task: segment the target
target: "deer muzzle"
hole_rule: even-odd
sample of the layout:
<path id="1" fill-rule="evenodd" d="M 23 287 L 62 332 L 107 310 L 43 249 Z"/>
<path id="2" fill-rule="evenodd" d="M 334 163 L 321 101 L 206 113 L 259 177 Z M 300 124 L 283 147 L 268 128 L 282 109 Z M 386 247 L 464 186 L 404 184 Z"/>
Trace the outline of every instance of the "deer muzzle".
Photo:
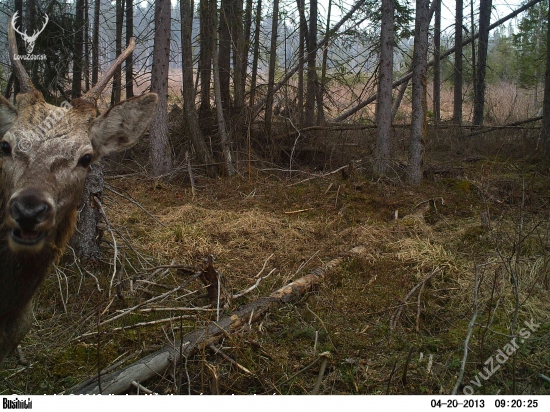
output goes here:
<path id="1" fill-rule="evenodd" d="M 6 224 L 11 227 L 10 242 L 10 247 L 15 250 L 22 251 L 22 250 L 37 251 L 43 244 L 43 240 L 46 236 L 49 229 L 53 227 L 55 219 L 55 209 L 48 196 L 38 189 L 25 189 L 14 194 L 8 203 Z"/>

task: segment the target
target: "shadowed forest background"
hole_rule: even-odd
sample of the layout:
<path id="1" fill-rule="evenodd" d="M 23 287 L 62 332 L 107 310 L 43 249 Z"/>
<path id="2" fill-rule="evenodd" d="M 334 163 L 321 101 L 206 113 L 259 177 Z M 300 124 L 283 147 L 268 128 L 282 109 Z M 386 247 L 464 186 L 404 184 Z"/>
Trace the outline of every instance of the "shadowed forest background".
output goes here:
<path id="1" fill-rule="evenodd" d="M 92 166 L 80 212 L 81 221 L 71 245 L 36 297 L 34 327 L 23 342 L 21 356 L 11 355 L 0 375 L 0 393 L 87 393 L 236 394 L 255 393 L 306 394 L 550 394 L 550 225 L 550 118 L 549 1 L 536 0 L 505 6 L 490 1 L 284 0 L 9 1 L 0 1 L 0 91 L 13 100 L 19 91 L 7 52 L 7 27 L 18 10 L 17 29 L 30 35 L 42 28 L 32 52 L 46 59 L 22 63 L 47 102 L 61 104 L 84 94 L 134 37 L 137 47 L 116 74 L 98 104 L 101 110 L 149 90 L 159 94 L 159 107 L 149 130 L 134 148 Z M 520 346 L 499 359 L 499 370 L 488 374 L 486 364 L 514 339 Z"/>

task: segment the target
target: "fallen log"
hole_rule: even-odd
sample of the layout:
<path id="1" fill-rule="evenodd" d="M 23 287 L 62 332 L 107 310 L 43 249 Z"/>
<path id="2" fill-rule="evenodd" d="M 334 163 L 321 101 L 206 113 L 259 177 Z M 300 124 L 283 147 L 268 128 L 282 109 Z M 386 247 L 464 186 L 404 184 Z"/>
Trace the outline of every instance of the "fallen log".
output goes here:
<path id="1" fill-rule="evenodd" d="M 141 383 L 156 376 L 161 376 L 167 369 L 181 358 L 190 356 L 197 350 L 207 347 L 226 335 L 235 332 L 243 326 L 259 319 L 272 308 L 297 300 L 314 287 L 324 281 L 330 271 L 344 261 L 344 257 L 340 257 L 330 261 L 323 266 L 314 269 L 304 276 L 278 289 L 270 294 L 246 305 L 223 318 L 218 322 L 213 322 L 204 328 L 185 335 L 175 346 L 167 346 L 128 366 L 121 370 L 101 376 L 99 380 L 87 381 L 85 385 L 79 385 L 73 390 L 68 392 L 75 394 L 120 394 L 131 388 L 134 381 Z M 364 253 L 365 247 L 359 246 L 352 249 L 349 254 L 358 256 Z"/>

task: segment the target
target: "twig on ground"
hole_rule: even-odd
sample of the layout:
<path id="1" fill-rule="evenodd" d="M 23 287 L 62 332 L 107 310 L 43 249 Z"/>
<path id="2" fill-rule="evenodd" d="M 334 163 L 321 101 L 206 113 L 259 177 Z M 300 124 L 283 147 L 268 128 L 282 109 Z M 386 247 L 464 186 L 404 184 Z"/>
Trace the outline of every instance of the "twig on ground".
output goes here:
<path id="1" fill-rule="evenodd" d="M 224 353 L 221 348 L 217 348 L 212 342 L 209 346 L 214 352 L 215 354 L 219 354 L 223 358 L 232 364 L 245 373 L 251 375 L 253 375 L 253 373 L 245 367 L 241 365 L 233 359 Z"/>
<path id="2" fill-rule="evenodd" d="M 315 385 L 311 392 L 311 395 L 315 395 L 318 394 L 320 386 L 322 382 L 324 374 L 328 361 L 328 360 L 332 358 L 332 355 L 328 352 L 324 352 L 319 355 L 322 359 L 321 367 L 320 368 Z"/>
<path id="3" fill-rule="evenodd" d="M 233 299 L 241 297 L 249 293 L 258 287 L 261 281 L 269 277 L 272 273 L 276 271 L 278 269 L 273 268 L 267 275 L 262 277 L 258 278 L 254 285 L 243 291 L 233 295 L 232 296 Z"/>
<path id="4" fill-rule="evenodd" d="M 466 363 L 468 355 L 468 347 L 470 339 L 472 335 L 476 320 L 477 316 L 478 294 L 478 286 L 479 268 L 476 264 L 475 272 L 474 289 L 473 314 L 468 326 L 468 333 L 465 340 L 464 345 L 464 352 L 458 377 L 452 392 L 453 395 L 456 395 L 459 387 L 462 381 L 464 375 Z"/>
<path id="5" fill-rule="evenodd" d="M 129 195 L 125 195 L 121 193 L 116 190 L 110 185 L 106 183 L 105 186 L 106 189 L 129 201 L 137 206 L 149 216 L 154 219 L 157 223 L 164 227 L 166 227 L 166 225 L 144 208 L 140 203 L 135 200 Z"/>

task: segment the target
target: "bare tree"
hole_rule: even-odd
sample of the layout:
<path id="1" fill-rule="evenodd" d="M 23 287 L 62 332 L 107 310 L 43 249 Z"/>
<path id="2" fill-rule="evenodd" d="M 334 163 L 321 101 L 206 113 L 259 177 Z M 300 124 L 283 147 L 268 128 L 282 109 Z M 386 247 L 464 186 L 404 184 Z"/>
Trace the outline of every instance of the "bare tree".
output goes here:
<path id="1" fill-rule="evenodd" d="M 422 161 L 424 150 L 424 142 L 426 130 L 426 92 L 427 70 L 428 30 L 430 17 L 429 8 L 429 0 L 416 0 L 416 12 L 414 41 L 413 64 L 412 87 L 412 110 L 411 133 L 407 171 L 407 181 L 411 184 L 419 184 L 422 179 Z"/>
<path id="2" fill-rule="evenodd" d="M 265 113 L 265 124 L 267 136 L 271 137 L 272 129 L 271 124 L 273 111 L 275 70 L 276 66 L 277 48 L 278 16 L 279 18 L 279 0 L 274 0 L 273 3 L 272 27 L 270 51 L 267 93 Z"/>
<path id="3" fill-rule="evenodd" d="M 231 43 L 230 18 L 233 0 L 221 0 L 221 6 L 219 22 L 219 42 L 218 62 L 219 68 L 221 96 L 224 110 L 228 113 L 231 106 L 230 84 L 231 70 L 231 51 L 232 45 Z"/>
<path id="4" fill-rule="evenodd" d="M 250 87 L 249 106 L 251 110 L 254 106 L 255 102 L 256 86 L 257 82 L 258 66 L 259 57 L 260 37 L 260 33 L 262 17 L 261 13 L 262 11 L 262 0 L 258 0 L 257 3 L 255 19 L 255 28 L 253 44 L 253 58 L 251 72 L 251 82 Z"/>
<path id="5" fill-rule="evenodd" d="M 322 126 L 325 122 L 324 107 L 324 96 L 326 92 L 326 76 L 328 56 L 328 49 L 329 44 L 327 43 L 323 48 L 322 62 L 321 69 L 321 78 L 319 88 L 319 101 L 317 117 L 317 124 Z M 330 25 L 332 4 L 332 0 L 329 0 L 327 14 L 326 28 L 325 33 L 325 37 L 328 37 L 330 34 Z"/>
<path id="6" fill-rule="evenodd" d="M 183 92 L 184 114 L 193 146 L 198 157 L 202 163 L 206 165 L 208 175 L 214 177 L 217 173 L 214 160 L 204 140 L 204 138 L 200 129 L 198 115 L 195 106 L 195 94 L 193 78 L 192 28 L 194 4 L 193 0 L 180 0 L 181 30 L 182 62 L 183 84 Z"/>
<path id="7" fill-rule="evenodd" d="M 124 7 L 124 0 L 116 0 L 116 12 L 115 35 L 115 52 L 118 57 L 122 51 L 122 35 L 123 29 Z M 121 66 L 118 66 L 113 77 L 111 101 L 111 106 L 121 101 L 122 75 L 122 71 Z"/>
<path id="8" fill-rule="evenodd" d="M 133 84 L 134 80 L 133 71 L 133 53 L 131 53 L 126 60 L 125 65 L 125 84 L 126 98 L 134 97 Z M 134 24 L 134 11 L 133 0 L 126 0 L 126 46 L 128 46 L 130 40 L 133 36 Z"/>
<path id="9" fill-rule="evenodd" d="M 211 125 L 211 107 L 210 103 L 211 89 L 210 91 L 211 78 L 212 56 L 214 44 L 212 40 L 212 33 L 211 26 L 214 24 L 213 17 L 216 10 L 216 0 L 200 0 L 199 12 L 200 14 L 200 44 L 199 42 L 200 50 L 198 68 L 200 80 L 200 101 L 199 114 L 200 124 L 205 126 L 202 130 L 207 131 L 206 125 Z"/>
<path id="10" fill-rule="evenodd" d="M 297 100 L 298 122 L 302 126 L 304 119 L 304 76 L 305 54 L 305 46 L 307 35 L 307 21 L 305 15 L 305 0 L 297 0 L 300 23 L 299 29 L 298 70 Z"/>
<path id="11" fill-rule="evenodd" d="M 483 125 L 485 95 L 486 83 L 485 83 L 487 60 L 490 21 L 492 6 L 492 0 L 480 0 L 479 29 L 478 54 L 478 58 L 476 74 L 474 86 L 474 108 L 473 125 Z"/>
<path id="12" fill-rule="evenodd" d="M 441 0 L 433 0 L 434 2 L 435 15 L 434 28 L 434 60 L 433 71 L 434 75 L 433 82 L 433 108 L 434 120 L 436 124 L 441 120 L 441 112 L 440 108 L 441 102 L 441 66 L 440 62 L 441 46 Z"/>
<path id="13" fill-rule="evenodd" d="M 74 36 L 73 53 L 73 70 L 72 93 L 73 98 L 76 98 L 80 96 L 82 92 L 83 52 L 84 38 L 84 31 L 85 27 L 84 20 L 84 0 L 77 0 L 75 4 Z M 120 50 L 117 55 L 121 52 Z"/>
<path id="14" fill-rule="evenodd" d="M 543 145 L 543 151 L 546 157 L 550 159 L 550 53 L 546 52 L 546 57 L 545 81 L 544 86 L 543 109 L 543 117 L 541 133 L 541 137 Z M 547 44 L 550 45 L 550 13 L 548 13 L 547 32 Z"/>
<path id="15" fill-rule="evenodd" d="M 317 87 L 316 57 L 317 45 L 317 21 L 318 17 L 317 12 L 317 0 L 310 0 L 310 4 L 309 25 L 306 45 L 307 51 L 307 81 L 306 90 L 305 113 L 304 126 L 310 126 L 314 125 L 315 113 L 316 87 Z"/>
<path id="16" fill-rule="evenodd" d="M 462 125 L 462 104 L 463 64 L 463 42 L 462 38 L 463 12 L 463 0 L 456 0 L 455 31 L 455 42 L 454 65 L 454 97 L 453 122 L 459 125 Z"/>
<path id="17" fill-rule="evenodd" d="M 378 91 L 376 118 L 377 122 L 377 136 L 375 160 L 373 168 L 374 174 L 379 176 L 384 175 L 388 172 L 388 161 L 390 157 L 390 147 L 392 112 L 392 85 L 393 63 L 394 23 L 394 17 L 395 5 L 394 0 L 382 0 L 381 13 L 382 19 L 381 24 L 380 47 L 380 63 L 379 68 Z"/>
<path id="18" fill-rule="evenodd" d="M 99 41 L 100 7 L 101 3 L 100 0 L 95 0 L 94 7 L 94 21 L 92 37 L 92 85 L 95 85 L 97 83 L 99 75 Z"/>
<path id="19" fill-rule="evenodd" d="M 235 172 L 232 160 L 232 157 L 229 144 L 229 138 L 227 130 L 223 107 L 223 101 L 221 89 L 219 61 L 217 53 L 217 41 L 218 43 L 216 25 L 212 25 L 214 46 L 213 49 L 213 74 L 215 94 L 216 111 L 218 122 L 218 128 L 222 150 L 226 166 L 226 171 L 228 176 L 232 176 Z M 221 14 L 219 18 L 223 18 Z"/>
<path id="20" fill-rule="evenodd" d="M 159 176 L 169 172 L 172 168 L 172 157 L 170 145 L 168 137 L 168 110 L 167 106 L 168 90 L 168 78 L 170 47 L 170 32 L 171 10 L 170 0 L 155 0 L 155 27 L 153 57 L 151 80 L 151 91 L 158 94 L 158 105 L 155 117 L 153 119 L 150 128 L 150 159 L 154 176 Z"/>

